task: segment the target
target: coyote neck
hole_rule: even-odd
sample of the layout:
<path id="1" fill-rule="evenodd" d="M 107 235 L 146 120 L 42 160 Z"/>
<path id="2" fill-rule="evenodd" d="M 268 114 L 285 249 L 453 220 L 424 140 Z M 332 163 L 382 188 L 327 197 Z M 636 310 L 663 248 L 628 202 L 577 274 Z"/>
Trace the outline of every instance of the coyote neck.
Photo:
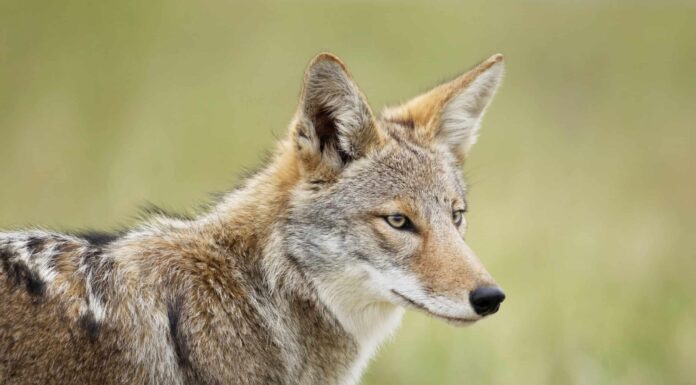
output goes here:
<path id="1" fill-rule="evenodd" d="M 202 220 L 218 238 L 229 244 L 245 244 L 246 250 L 254 249 L 255 258 L 247 259 L 243 262 L 259 270 L 269 292 L 260 302 L 269 301 L 268 307 L 261 306 L 261 311 L 276 321 L 275 339 L 281 345 L 289 348 L 284 358 L 290 371 L 303 379 L 298 383 L 325 383 L 348 384 L 356 383 L 369 360 L 383 340 L 394 332 L 400 321 L 404 309 L 383 302 L 375 303 L 355 295 L 343 296 L 339 293 L 354 293 L 359 285 L 355 280 L 360 278 L 350 271 L 318 275 L 303 269 L 288 255 L 283 225 L 279 219 L 284 217 L 291 194 L 301 180 L 302 172 L 292 149 L 282 142 L 279 154 L 269 165 L 248 180 L 243 187 L 230 194 Z M 296 352 L 304 351 L 305 357 L 299 362 Z M 241 257 L 232 252 L 231 258 Z"/>
<path id="2" fill-rule="evenodd" d="M 300 170 L 293 152 L 288 150 L 288 143 L 280 142 L 278 153 L 271 162 L 260 171 L 246 180 L 242 187 L 226 195 L 217 206 L 202 218 L 202 222 L 213 231 L 221 231 L 231 237 L 240 239 L 249 238 L 264 240 L 268 237 L 273 226 L 286 209 L 291 191 L 300 179 Z"/>

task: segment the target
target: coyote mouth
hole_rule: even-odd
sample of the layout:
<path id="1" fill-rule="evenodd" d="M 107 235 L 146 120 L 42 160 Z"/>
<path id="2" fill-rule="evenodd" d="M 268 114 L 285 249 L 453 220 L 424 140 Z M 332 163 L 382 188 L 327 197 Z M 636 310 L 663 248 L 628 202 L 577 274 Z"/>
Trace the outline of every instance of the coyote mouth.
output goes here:
<path id="1" fill-rule="evenodd" d="M 392 288 L 391 292 L 413 307 L 425 312 L 431 315 L 459 325 L 468 324 L 473 323 L 479 319 L 468 318 L 464 318 L 454 317 L 437 313 L 432 311 L 422 304 L 404 295 L 393 289 Z"/>

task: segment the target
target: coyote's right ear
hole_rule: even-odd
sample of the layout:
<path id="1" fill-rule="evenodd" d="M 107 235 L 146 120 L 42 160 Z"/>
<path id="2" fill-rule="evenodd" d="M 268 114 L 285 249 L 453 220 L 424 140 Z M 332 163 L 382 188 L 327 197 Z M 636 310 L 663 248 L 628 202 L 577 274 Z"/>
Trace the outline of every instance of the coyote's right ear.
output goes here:
<path id="1" fill-rule="evenodd" d="M 346 163 L 361 157 L 380 141 L 380 136 L 371 110 L 366 100 L 352 79 L 345 66 L 336 56 L 324 52 L 312 60 L 305 73 L 304 85 L 297 115 L 291 131 L 301 158 L 312 168 L 321 164 L 334 171 L 340 171 Z"/>

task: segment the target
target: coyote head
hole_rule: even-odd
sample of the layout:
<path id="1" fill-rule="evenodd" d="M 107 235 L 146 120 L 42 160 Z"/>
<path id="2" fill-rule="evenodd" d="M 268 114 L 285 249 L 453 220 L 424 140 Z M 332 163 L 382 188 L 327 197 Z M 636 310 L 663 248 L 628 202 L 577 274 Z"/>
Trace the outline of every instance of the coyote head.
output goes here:
<path id="1" fill-rule="evenodd" d="M 300 181 L 292 190 L 286 222 L 286 246 L 293 259 L 315 279 L 329 284 L 333 291 L 325 294 L 329 301 L 347 297 L 356 307 L 373 303 L 398 305 L 415 308 L 454 323 L 467 324 L 497 311 L 505 296 L 465 242 L 467 201 L 466 188 L 460 169 L 471 147 L 476 141 L 481 119 L 501 80 L 504 68 L 502 55 L 493 56 L 468 72 L 378 116 L 374 114 L 343 63 L 333 55 L 321 54 L 312 61 L 306 70 L 299 108 L 291 126 L 289 140 L 299 169 Z"/>

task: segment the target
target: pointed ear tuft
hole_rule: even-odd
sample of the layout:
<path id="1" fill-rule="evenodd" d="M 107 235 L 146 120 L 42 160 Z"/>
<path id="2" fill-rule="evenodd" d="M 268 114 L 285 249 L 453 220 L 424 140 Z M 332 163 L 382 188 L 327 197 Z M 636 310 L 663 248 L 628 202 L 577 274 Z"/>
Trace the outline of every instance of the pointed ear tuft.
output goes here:
<path id="1" fill-rule="evenodd" d="M 397 122 L 406 121 L 414 125 L 415 134 L 417 138 L 423 141 L 447 144 L 459 158 L 463 159 L 477 139 L 480 123 L 485 112 L 502 80 L 504 72 L 503 56 L 497 53 L 466 73 L 449 82 L 442 84 L 398 107 L 390 109 L 384 112 L 385 119 Z"/>
<path id="2" fill-rule="evenodd" d="M 330 53 L 322 53 L 315 57 L 310 63 L 305 73 L 304 86 L 297 115 L 295 131 L 298 147 L 302 149 L 305 157 L 323 158 L 314 160 L 331 163 L 335 169 L 350 161 L 365 155 L 372 145 L 379 141 L 379 134 L 377 130 L 374 117 L 366 100 L 352 79 L 345 65 L 340 59 Z"/>
<path id="3" fill-rule="evenodd" d="M 463 89 L 455 93 L 445 105 L 440 117 L 438 137 L 450 145 L 456 147 L 464 154 L 468 153 L 472 145 L 476 142 L 482 118 L 501 82 L 504 72 L 503 57 L 499 54 L 485 62 L 471 82 Z"/>

